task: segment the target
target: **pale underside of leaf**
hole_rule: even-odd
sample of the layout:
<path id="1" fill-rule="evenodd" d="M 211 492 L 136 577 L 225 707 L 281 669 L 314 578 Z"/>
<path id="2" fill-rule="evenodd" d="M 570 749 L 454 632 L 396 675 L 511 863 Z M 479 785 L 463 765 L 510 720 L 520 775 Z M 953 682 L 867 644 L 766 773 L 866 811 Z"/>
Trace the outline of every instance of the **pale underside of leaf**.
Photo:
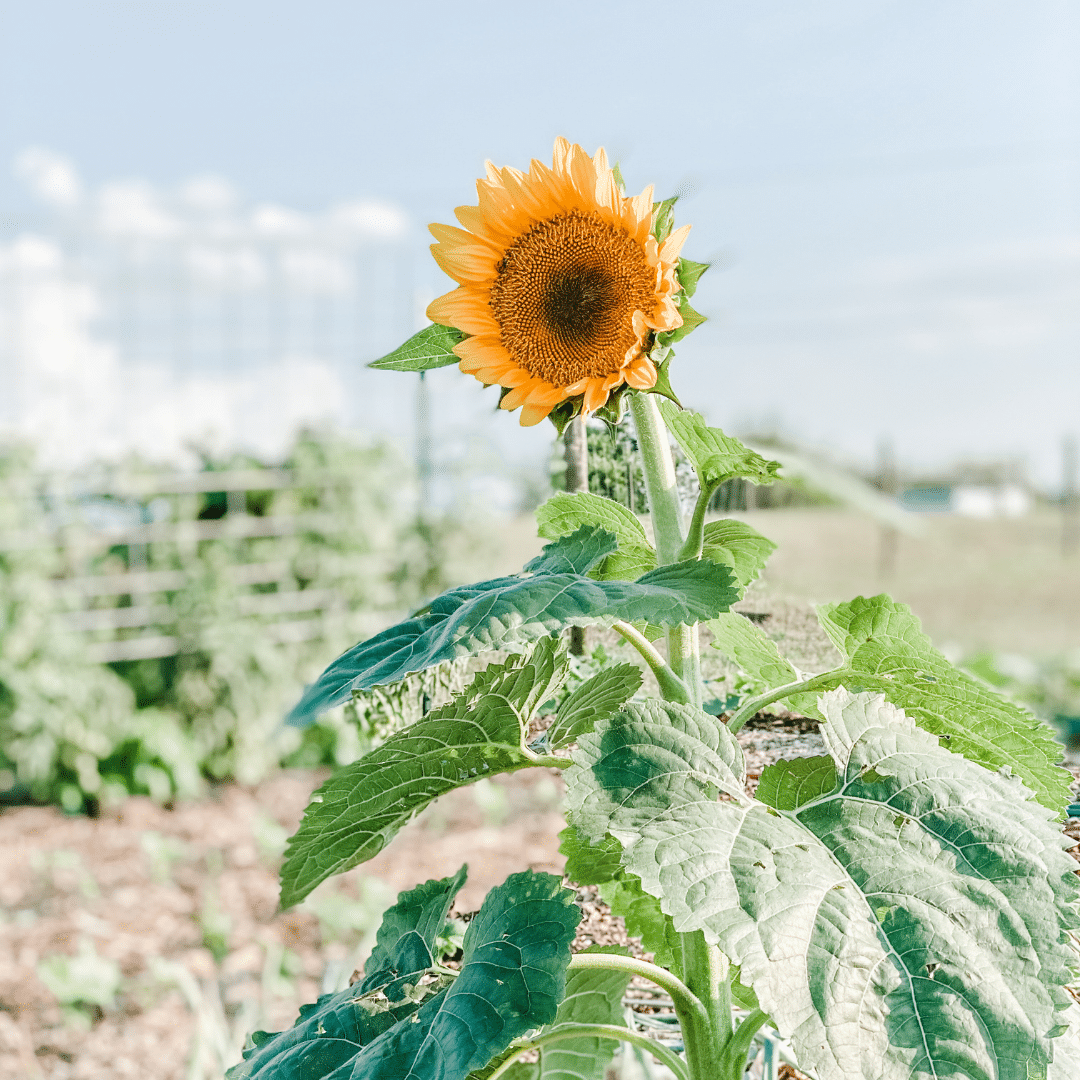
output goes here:
<path id="1" fill-rule="evenodd" d="M 818 613 L 823 627 L 848 659 L 848 667 L 877 679 L 871 687 L 905 710 L 921 727 L 947 740 L 948 749 L 992 770 L 1006 768 L 1023 780 L 1045 806 L 1060 814 L 1069 801 L 1070 776 L 1060 765 L 1063 751 L 1050 727 L 1019 706 L 952 666 L 933 646 L 909 608 L 883 595 L 819 607 Z"/>
<path id="2" fill-rule="evenodd" d="M 972 1080 L 1028 1080 L 1028 1063 L 1037 1071 L 1050 1059 L 1049 1031 L 1074 957 L 1063 941 L 1065 928 L 1076 925 L 1077 880 L 1050 817 L 1015 780 L 990 773 L 942 748 L 885 700 L 839 690 L 820 699 L 829 723 L 822 726 L 839 778 L 837 789 L 788 813 L 773 811 L 731 787 L 740 772 L 741 751 L 726 730 L 684 707 L 665 706 L 666 719 L 633 705 L 580 740 L 569 779 L 568 819 L 594 843 L 609 833 L 622 844 L 624 865 L 661 904 L 679 931 L 702 930 L 736 962 L 766 1011 L 795 1045 L 802 1063 L 822 1080 L 909 1080 L 960 1075 Z"/>

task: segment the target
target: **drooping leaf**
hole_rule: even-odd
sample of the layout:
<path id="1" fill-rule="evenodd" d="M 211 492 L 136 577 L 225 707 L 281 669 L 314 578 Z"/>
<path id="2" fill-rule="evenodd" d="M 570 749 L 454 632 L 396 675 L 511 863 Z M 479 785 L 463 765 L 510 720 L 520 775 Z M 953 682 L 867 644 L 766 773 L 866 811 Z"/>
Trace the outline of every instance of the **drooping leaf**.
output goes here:
<path id="1" fill-rule="evenodd" d="M 444 925 L 454 898 L 466 881 L 467 867 L 463 865 L 454 877 L 428 881 L 413 889 L 400 893 L 395 904 L 384 913 L 376 938 L 376 944 L 364 967 L 364 978 L 361 982 L 361 994 L 379 989 L 393 1002 L 401 1001 L 409 988 L 433 965 L 435 942 Z"/>
<path id="2" fill-rule="evenodd" d="M 557 540 L 584 526 L 598 526 L 616 536 L 618 548 L 606 557 L 591 573 L 600 580 L 635 580 L 657 566 L 656 552 L 649 542 L 642 524 L 628 508 L 612 500 L 586 492 L 574 493 L 558 492 L 537 509 L 536 513 L 539 536 L 549 540 Z"/>
<path id="3" fill-rule="evenodd" d="M 1063 752 L 1050 727 L 1019 706 L 951 665 L 933 646 L 911 609 L 883 594 L 869 599 L 860 597 L 846 603 L 825 605 L 817 609 L 820 621 L 853 670 L 877 678 L 867 687 L 884 693 L 889 700 L 903 709 L 923 727 L 946 740 L 947 748 L 993 770 L 1008 768 L 1033 790 L 1044 805 L 1060 814 L 1068 803 L 1071 777 L 1059 764 Z"/>
<path id="4" fill-rule="evenodd" d="M 744 589 L 758 577 L 766 562 L 776 548 L 776 544 L 745 523 L 734 519 L 727 518 L 707 523 L 704 527 L 703 557 L 731 568 L 740 587 Z"/>
<path id="5" fill-rule="evenodd" d="M 425 978 L 432 963 L 435 939 L 467 874 L 464 866 L 452 877 L 431 881 L 399 894 L 397 903 L 384 914 L 373 953 L 365 965 L 365 978 L 342 993 L 322 995 L 316 1003 L 302 1006 L 295 1027 L 280 1033 L 257 1032 L 251 1037 L 255 1047 L 245 1052 L 245 1061 L 228 1072 L 228 1080 L 241 1080 L 253 1076 L 295 1079 L 330 1076 L 339 1064 L 352 1058 L 358 1045 L 365 1045 L 398 1022 L 415 1013 L 424 999 L 444 988 L 436 979 Z"/>
<path id="6" fill-rule="evenodd" d="M 677 277 L 686 296 L 692 297 L 696 291 L 697 285 L 701 276 L 710 268 L 711 264 L 696 262 L 680 257 L 677 268 Z"/>
<path id="7" fill-rule="evenodd" d="M 597 1024 L 625 1026 L 622 999 L 632 976 L 624 972 L 593 968 L 572 970 L 568 973 L 565 994 L 550 1030 L 557 1030 L 560 1024 Z M 610 1039 L 587 1036 L 557 1041 L 541 1048 L 537 1080 L 601 1080 L 618 1044 Z M 627 950 L 617 946 L 592 946 L 583 952 L 627 955 Z"/>
<path id="8" fill-rule="evenodd" d="M 799 679 L 798 671 L 780 654 L 775 643 L 749 619 L 736 611 L 728 611 L 707 622 L 707 627 L 712 637 L 712 645 L 735 663 L 740 669 L 769 688 L 779 687 Z"/>
<path id="9" fill-rule="evenodd" d="M 645 892 L 636 876 L 622 872 L 618 877 L 600 886 L 600 895 L 613 914 L 623 917 L 628 935 L 640 938 L 644 949 L 654 954 L 654 962 L 666 968 L 678 970 L 682 955 L 681 942 L 671 917 L 664 913 L 657 898 Z"/>
<path id="10" fill-rule="evenodd" d="M 558 708 L 554 722 L 545 734 L 550 749 L 557 749 L 573 742 L 583 733 L 591 730 L 597 721 L 611 716 L 640 689 L 642 682 L 642 671 L 632 664 L 622 664 L 602 669 L 565 698 Z"/>
<path id="11" fill-rule="evenodd" d="M 677 441 L 693 464 L 702 483 L 719 483 L 735 477 L 743 477 L 756 484 L 768 484 L 777 479 L 778 463 L 767 459 L 716 428 L 710 428 L 700 414 L 679 408 L 666 401 L 660 401 L 660 409 L 666 423 Z"/>
<path id="12" fill-rule="evenodd" d="M 977 1080 L 1028 1080 L 1050 1061 L 1053 1026 L 1075 958 L 1065 932 L 1077 926 L 1078 879 L 1051 816 L 1016 779 L 986 770 L 940 747 L 937 740 L 884 698 L 837 689 L 818 700 L 827 721 L 821 728 L 838 777 L 836 789 L 787 812 L 770 808 L 739 791 L 742 751 L 721 724 L 683 705 L 633 704 L 580 740 L 567 798 L 568 819 L 592 842 L 610 834 L 622 844 L 624 865 L 661 904 L 679 931 L 701 930 L 731 957 L 803 1064 L 821 1080 L 929 1080 L 946 1076 Z"/>
<path id="13" fill-rule="evenodd" d="M 513 875 L 486 895 L 481 911 L 466 929 L 460 975 L 427 996 L 414 990 L 419 1003 L 405 1002 L 399 1015 L 373 1038 L 363 1029 L 367 1016 L 386 1017 L 394 1012 L 380 991 L 362 995 L 358 984 L 307 1009 L 294 1029 L 263 1040 L 245 1062 L 230 1073 L 229 1080 L 384 1080 L 391 1077 L 413 1077 L 417 1080 L 463 1080 L 502 1052 L 516 1038 L 553 1020 L 564 994 L 571 942 L 580 916 L 572 895 L 554 876 L 527 871 Z"/>
<path id="14" fill-rule="evenodd" d="M 610 836 L 592 844 L 574 825 L 569 825 L 558 835 L 561 841 L 559 850 L 566 858 L 564 871 L 567 878 L 580 885 L 602 884 L 614 880 L 621 870 L 621 845 Z"/>
<path id="15" fill-rule="evenodd" d="M 756 794 L 758 800 L 779 810 L 794 811 L 807 802 L 832 792 L 836 786 L 836 769 L 832 758 L 826 755 L 777 761 L 762 770 Z"/>
<path id="16" fill-rule="evenodd" d="M 615 536 L 601 528 L 585 526 L 545 547 L 542 554 L 527 564 L 523 573 L 451 589 L 434 600 L 427 611 L 380 633 L 345 652 L 309 687 L 288 717 L 290 724 L 305 725 L 326 710 L 349 699 L 353 691 L 400 680 L 406 675 L 453 657 L 502 649 L 517 650 L 527 643 L 571 625 L 608 624 L 616 620 L 668 625 L 701 621 L 724 611 L 738 598 L 729 570 L 707 561 L 689 561 L 660 567 L 633 581 L 594 581 L 585 574 L 616 549 Z"/>
<path id="17" fill-rule="evenodd" d="M 391 353 L 367 365 L 375 369 L 409 372 L 419 372 L 458 363 L 460 358 L 451 350 L 466 337 L 461 331 L 450 327 L 432 324 L 418 332 Z"/>

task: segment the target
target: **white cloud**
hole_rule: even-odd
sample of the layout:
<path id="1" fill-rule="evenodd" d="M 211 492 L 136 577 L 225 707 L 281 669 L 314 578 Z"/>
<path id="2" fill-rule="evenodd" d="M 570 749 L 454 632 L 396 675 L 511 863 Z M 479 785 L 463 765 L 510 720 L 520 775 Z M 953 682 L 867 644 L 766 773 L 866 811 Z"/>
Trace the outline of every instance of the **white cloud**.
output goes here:
<path id="1" fill-rule="evenodd" d="M 144 181 L 122 181 L 103 186 L 98 196 L 98 226 L 105 233 L 121 236 L 160 240 L 176 238 L 184 231 L 184 223 L 165 208 L 159 193 L 154 187 Z"/>
<path id="2" fill-rule="evenodd" d="M 72 161 L 43 147 L 33 147 L 25 150 L 16 157 L 13 169 L 14 174 L 25 183 L 37 197 L 50 204 L 60 208 L 72 208 L 80 202 L 82 195 L 82 183 Z"/>
<path id="3" fill-rule="evenodd" d="M 409 224 L 409 218 L 401 208 L 393 204 L 376 201 L 356 201 L 339 204 L 330 210 L 328 220 L 331 226 L 354 232 L 362 236 L 383 239 L 400 239 L 406 234 Z"/>

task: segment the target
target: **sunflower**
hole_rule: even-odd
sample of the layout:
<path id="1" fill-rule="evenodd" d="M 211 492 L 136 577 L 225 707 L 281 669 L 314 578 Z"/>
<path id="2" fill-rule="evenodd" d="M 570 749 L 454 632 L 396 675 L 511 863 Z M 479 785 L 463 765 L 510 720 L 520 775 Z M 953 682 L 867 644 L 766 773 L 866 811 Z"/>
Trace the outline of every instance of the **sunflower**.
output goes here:
<path id="1" fill-rule="evenodd" d="M 651 186 L 632 199 L 622 195 L 602 147 L 591 159 L 582 147 L 558 138 L 551 168 L 534 159 L 528 173 L 487 163 L 487 177 L 477 181 L 479 205 L 460 207 L 454 212 L 464 229 L 435 223 L 429 228 L 438 241 L 431 249 L 437 264 L 461 286 L 431 303 L 426 312 L 431 321 L 470 334 L 454 348 L 461 369 L 486 384 L 507 387 L 499 406 L 510 411 L 521 406 L 521 425 L 536 425 L 564 400 L 580 397 L 582 411 L 592 414 L 623 384 L 641 391 L 655 386 L 657 371 L 648 354 L 655 332 L 679 328 L 683 322 L 674 296 L 680 287 L 676 274 L 679 253 L 690 227 L 685 226 L 658 242 L 652 234 L 653 207 Z"/>

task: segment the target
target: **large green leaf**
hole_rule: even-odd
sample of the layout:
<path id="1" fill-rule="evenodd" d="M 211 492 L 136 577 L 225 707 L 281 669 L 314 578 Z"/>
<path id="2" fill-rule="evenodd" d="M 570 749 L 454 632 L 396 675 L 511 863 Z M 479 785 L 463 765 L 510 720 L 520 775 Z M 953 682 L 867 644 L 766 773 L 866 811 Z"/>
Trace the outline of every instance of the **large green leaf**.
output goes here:
<path id="1" fill-rule="evenodd" d="M 530 766 L 534 760 L 522 745 L 531 711 L 555 690 L 565 672 L 564 656 L 554 643 L 542 642 L 526 656 L 514 656 L 479 673 L 463 692 L 410 727 L 394 734 L 363 758 L 336 771 L 314 794 L 296 833 L 290 838 L 282 871 L 281 907 L 295 905 L 328 876 L 345 871 L 377 855 L 408 820 L 442 794 L 488 775 Z"/>
<path id="2" fill-rule="evenodd" d="M 597 721 L 611 716 L 640 689 L 643 677 L 640 669 L 630 664 L 621 664 L 602 669 L 565 698 L 558 708 L 553 722 L 545 734 L 549 748 L 557 749 L 575 741 L 579 735 L 592 729 Z"/>
<path id="3" fill-rule="evenodd" d="M 1063 752 L 1050 727 L 1019 706 L 951 665 L 934 647 L 909 608 L 884 595 L 821 606 L 817 611 L 824 629 L 847 658 L 847 667 L 876 679 L 867 687 L 880 691 L 929 731 L 945 739 L 947 748 L 993 770 L 1006 767 L 1025 782 L 1044 805 L 1061 814 L 1069 801 L 1070 776 L 1059 764 Z"/>
<path id="4" fill-rule="evenodd" d="M 580 740 L 568 778 L 567 817 L 592 842 L 611 835 L 623 846 L 623 862 L 683 932 L 700 930 L 728 954 L 806 1067 L 822 1080 L 929 1080 L 946 1076 L 974 1080 L 1030 1080 L 1050 1062 L 1056 1018 L 1075 959 L 1066 932 L 1077 925 L 1077 876 L 1052 817 L 1015 778 L 990 772 L 939 745 L 937 739 L 880 696 L 853 695 L 841 688 L 819 698 L 823 734 L 838 775 L 837 788 L 790 811 L 773 809 L 744 795 L 742 754 L 733 736 L 708 715 L 674 704 L 632 704 Z"/>
<path id="5" fill-rule="evenodd" d="M 453 328 L 432 324 L 415 334 L 390 354 L 372 362 L 367 366 L 377 369 L 410 372 L 417 372 L 459 363 L 459 357 L 453 353 L 453 347 L 461 342 L 465 336 L 462 332 Z"/>
<path id="6" fill-rule="evenodd" d="M 490 892 L 465 934 L 460 974 L 445 986 L 445 977 L 425 976 L 430 982 L 409 986 L 398 1009 L 382 990 L 363 992 L 360 983 L 307 1008 L 294 1029 L 261 1040 L 246 1061 L 231 1072 L 229 1080 L 375 1080 L 412 1077 L 416 1080 L 463 1080 L 530 1030 L 552 1022 L 563 997 L 571 944 L 580 915 L 571 894 L 555 876 L 528 871 L 513 875 Z M 370 1018 L 377 1017 L 383 1028 L 374 1036 L 368 1029 Z"/>
<path id="7" fill-rule="evenodd" d="M 622 999 L 631 978 L 628 973 L 602 969 L 577 969 L 569 972 L 564 996 L 550 1030 L 557 1030 L 561 1024 L 597 1024 L 625 1026 Z M 592 1036 L 560 1040 L 541 1048 L 538 1080 L 601 1080 L 617 1046 L 614 1040 Z M 628 954 L 625 948 L 592 946 L 584 953 Z"/>
<path id="8" fill-rule="evenodd" d="M 656 567 L 657 557 L 640 521 L 628 508 L 612 500 L 586 492 L 574 493 L 558 492 L 537 509 L 536 513 L 539 536 L 549 540 L 554 540 L 572 533 L 583 525 L 598 526 L 614 534 L 619 548 L 604 559 L 592 572 L 592 576 L 602 580 L 616 579 L 634 580 Z"/>
<path id="9" fill-rule="evenodd" d="M 744 522 L 728 518 L 707 523 L 704 527 L 704 539 L 703 556 L 719 564 L 728 566 L 733 570 L 738 584 L 743 589 L 756 580 L 769 557 L 776 548 L 776 544 Z"/>
<path id="10" fill-rule="evenodd" d="M 545 547 L 542 554 L 526 565 L 523 573 L 451 589 L 435 599 L 426 611 L 357 645 L 333 662 L 304 694 L 289 716 L 289 723 L 304 725 L 328 709 L 349 699 L 353 691 L 400 680 L 409 673 L 457 656 L 503 649 L 513 650 L 569 625 L 609 624 L 617 619 L 667 625 L 698 622 L 726 610 L 739 596 L 728 570 L 710 562 L 693 560 L 656 568 L 635 581 L 594 581 L 585 575 L 616 548 L 615 536 L 602 528 L 585 526 Z"/>
<path id="11" fill-rule="evenodd" d="M 667 400 L 661 400 L 659 406 L 664 419 L 675 438 L 693 464 L 701 483 L 719 483 L 735 477 L 743 477 L 757 484 L 768 484 L 777 479 L 778 463 L 767 459 L 716 428 L 710 428 L 700 414 L 681 409 Z"/>

